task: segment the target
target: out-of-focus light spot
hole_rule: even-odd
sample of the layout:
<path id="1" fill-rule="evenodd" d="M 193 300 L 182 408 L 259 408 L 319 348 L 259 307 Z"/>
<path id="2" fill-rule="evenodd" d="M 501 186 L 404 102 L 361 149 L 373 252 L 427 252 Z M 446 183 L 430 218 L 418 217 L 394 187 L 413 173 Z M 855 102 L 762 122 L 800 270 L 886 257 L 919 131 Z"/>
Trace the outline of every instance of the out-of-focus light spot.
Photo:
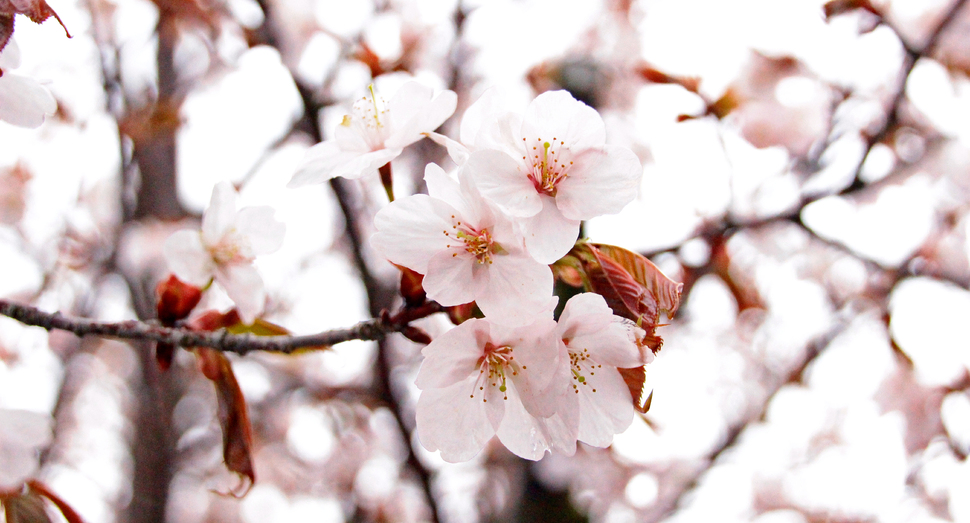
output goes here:
<path id="1" fill-rule="evenodd" d="M 340 502 L 333 498 L 317 498 L 306 496 L 297 496 L 292 499 L 292 503 L 287 513 L 285 520 L 288 523 L 342 523 L 346 520 L 343 513 Z"/>
<path id="2" fill-rule="evenodd" d="M 752 521 L 752 523 L 808 523 L 807 518 L 801 513 L 795 510 L 787 509 L 780 510 L 775 510 L 763 513 Z"/>
<path id="3" fill-rule="evenodd" d="M 821 393 L 832 405 L 846 405 L 859 401 L 864 401 L 873 396 L 884 381 L 896 368 L 887 333 L 880 317 L 873 315 L 865 315 L 859 317 L 844 331 L 837 336 L 813 362 L 807 372 L 806 382 L 812 390 Z"/>
<path id="4" fill-rule="evenodd" d="M 301 55 L 296 69 L 296 73 L 302 81 L 319 88 L 337 64 L 340 54 L 340 43 L 331 35 L 321 32 L 317 32 L 308 41 Z"/>
<path id="5" fill-rule="evenodd" d="M 392 61 L 399 59 L 403 52 L 403 44 L 401 39 L 402 21 L 398 15 L 393 13 L 384 13 L 373 18 L 364 31 L 364 40 L 368 46 L 381 60 Z"/>
<path id="6" fill-rule="evenodd" d="M 0 240 L 0 270 L 4 276 L 0 281 L 0 296 L 12 296 L 20 294 L 26 295 L 39 288 L 43 280 L 43 274 L 35 261 L 24 253 L 22 249 L 15 247 L 13 243 L 9 243 Z M 5 233 L 6 229 L 0 229 L 0 233 Z M 7 235 L 3 234 L 2 238 Z"/>
<path id="7" fill-rule="evenodd" d="M 258 46 L 245 52 L 238 61 L 238 68 L 207 88 L 192 92 L 181 107 L 186 121 L 177 135 L 179 196 L 193 211 L 202 211 L 209 201 L 212 186 L 225 179 L 238 180 L 251 170 L 270 145 L 287 132 L 293 121 L 301 114 L 302 108 L 298 93 L 288 70 L 284 67 L 276 50 L 265 46 Z M 239 107 L 247 107 L 247 111 L 238 111 Z"/>
<path id="8" fill-rule="evenodd" d="M 333 98 L 352 101 L 363 96 L 368 85 L 372 81 L 371 70 L 366 64 L 357 60 L 343 60 L 338 63 L 338 67 L 330 86 Z M 323 132 L 325 133 L 324 138 L 330 137 L 327 133 L 333 130 L 345 115 L 351 113 L 349 106 L 335 105 L 326 106 L 323 111 L 325 116 Z M 337 112 L 338 114 L 329 115 L 330 112 Z"/>
<path id="9" fill-rule="evenodd" d="M 886 267 L 897 267 L 911 256 L 926 240 L 935 227 L 934 198 L 929 182 L 924 176 L 913 176 L 905 184 L 886 187 L 879 194 L 875 202 L 864 204 L 855 204 L 844 198 L 836 196 L 823 198 L 806 206 L 801 213 L 802 220 L 810 229 L 823 238 L 839 242 L 857 253 Z"/>
<path id="10" fill-rule="evenodd" d="M 692 494 L 692 498 L 682 515 L 682 521 L 733 521 L 746 520 L 745 516 L 752 510 L 754 491 L 751 473 L 747 468 L 733 463 L 715 465 L 702 476 L 697 487 Z"/>
<path id="11" fill-rule="evenodd" d="M 820 88 L 818 82 L 812 79 L 802 76 L 789 76 L 780 80 L 775 87 L 775 98 L 782 105 L 791 108 L 798 108 L 810 104 L 818 97 Z"/>
<path id="12" fill-rule="evenodd" d="M 941 418 L 948 434 L 955 447 L 959 448 L 966 455 L 970 450 L 970 396 L 965 392 L 951 392 L 944 399 L 941 406 Z"/>
<path id="13" fill-rule="evenodd" d="M 640 508 L 644 508 L 654 503 L 658 497 L 659 491 L 659 483 L 655 475 L 647 472 L 642 472 L 632 477 L 627 484 L 624 491 L 625 498 L 633 507 Z"/>
<path id="14" fill-rule="evenodd" d="M 192 473 L 181 472 L 176 474 L 169 485 L 169 493 L 165 509 L 166 521 L 170 523 L 200 523 L 204 521 L 206 512 L 209 507 L 210 495 L 198 482 L 198 478 L 192 477 Z"/>
<path id="15" fill-rule="evenodd" d="M 329 457 L 335 445 L 336 441 L 329 419 L 324 412 L 317 408 L 310 406 L 297 406 L 290 414 L 290 426 L 287 431 L 286 438 L 288 447 L 293 454 L 307 462 L 320 462 Z"/>
<path id="16" fill-rule="evenodd" d="M 620 457 L 631 462 L 645 464 L 661 457 L 657 446 L 659 439 L 656 433 L 641 419 L 635 418 L 630 427 L 625 432 L 615 435 L 611 449 Z"/>
<path id="17" fill-rule="evenodd" d="M 891 173 L 896 164 L 896 155 L 891 147 L 881 143 L 876 143 L 870 150 L 863 164 L 859 175 L 861 180 L 866 183 L 871 183 L 879 180 L 885 177 Z"/>
<path id="18" fill-rule="evenodd" d="M 738 311 L 737 303 L 727 286 L 719 277 L 712 275 L 706 275 L 697 280 L 688 297 L 685 311 L 691 323 L 691 327 L 704 331 L 722 331 L 730 328 L 734 325 Z"/>
<path id="19" fill-rule="evenodd" d="M 846 255 L 840 258 L 831 264 L 824 277 L 827 285 L 831 286 L 833 293 L 842 300 L 858 294 L 863 291 L 867 283 L 868 273 L 864 263 L 853 256 Z"/>
<path id="20" fill-rule="evenodd" d="M 922 114 L 929 119 L 935 128 L 946 135 L 959 139 L 965 143 L 970 140 L 970 80 L 951 75 L 944 65 L 930 59 L 924 58 L 919 60 L 908 78 L 906 89 L 907 97 Z"/>
<path id="21" fill-rule="evenodd" d="M 455 11 L 458 6 L 459 0 L 415 0 L 414 5 L 418 12 L 420 22 L 429 25 L 434 25 L 449 21 L 454 15 Z M 464 8 L 468 10 L 467 4 Z"/>
<path id="22" fill-rule="evenodd" d="M 620 502 L 613 502 L 603 518 L 604 523 L 636 523 L 638 520 L 636 511 L 624 503 Z"/>
<path id="23" fill-rule="evenodd" d="M 272 389 L 272 385 L 269 374 L 265 367 L 259 363 L 243 359 L 240 359 L 233 362 L 233 370 L 240 387 L 246 400 L 251 404 L 257 403 L 263 400 Z"/>
<path id="24" fill-rule="evenodd" d="M 366 500 L 375 501 L 388 498 L 394 491 L 398 484 L 399 464 L 394 460 L 385 456 L 370 458 L 362 465 L 354 480 L 354 489 L 357 494 Z"/>
<path id="25" fill-rule="evenodd" d="M 922 158 L 926 148 L 926 141 L 921 135 L 909 128 L 904 128 L 897 132 L 894 137 L 894 147 L 896 152 L 901 160 L 908 163 L 913 163 Z"/>
<path id="26" fill-rule="evenodd" d="M 801 189 L 803 195 L 809 197 L 835 192 L 849 186 L 854 179 L 857 167 L 865 154 L 866 144 L 862 137 L 857 133 L 847 133 L 828 146 L 820 160 L 822 168 L 814 173 L 803 185 Z"/>
<path id="27" fill-rule="evenodd" d="M 357 0 L 350 2 L 339 0 L 317 0 L 315 4 L 315 15 L 318 23 L 327 30 L 342 37 L 350 39 L 360 32 L 374 13 L 375 7 L 372 0 Z"/>
<path id="28" fill-rule="evenodd" d="M 967 319 L 970 315 L 970 293 L 953 285 L 928 278 L 908 278 L 897 285 L 890 296 L 890 332 L 901 350 L 912 360 L 917 380 L 923 385 L 933 387 L 953 384 L 965 374 L 970 363 L 970 336 L 965 327 Z"/>
<path id="29" fill-rule="evenodd" d="M 706 120 L 692 120 L 670 127 L 667 133 L 656 136 L 651 145 L 654 162 L 645 166 L 639 198 L 624 208 L 619 214 L 596 217 L 586 223 L 587 235 L 599 242 L 619 245 L 632 250 L 643 251 L 655 250 L 676 245 L 695 235 L 696 229 L 705 217 L 715 217 L 724 213 L 730 200 L 729 174 L 730 166 L 726 160 L 716 124 Z"/>
<path id="30" fill-rule="evenodd" d="M 240 513 L 243 520 L 247 523 L 283 523 L 286 519 L 289 503 L 284 493 L 276 486 L 271 483 L 263 483 L 257 482 L 240 503 Z"/>
<path id="31" fill-rule="evenodd" d="M 258 3 L 253 0 L 227 0 L 227 5 L 231 13 L 241 25 L 250 29 L 254 29 L 260 26 L 264 20 L 264 14 Z"/>
<path id="32" fill-rule="evenodd" d="M 709 262 L 711 251 L 711 246 L 701 237 L 691 239 L 684 243 L 678 251 L 680 257 L 684 264 L 690 267 L 699 267 L 704 265 Z"/>
<path id="33" fill-rule="evenodd" d="M 84 521 L 110 521 L 109 512 L 105 502 L 104 492 L 89 478 L 80 471 L 64 466 L 59 465 L 46 469 L 44 476 L 45 483 L 82 517 Z"/>

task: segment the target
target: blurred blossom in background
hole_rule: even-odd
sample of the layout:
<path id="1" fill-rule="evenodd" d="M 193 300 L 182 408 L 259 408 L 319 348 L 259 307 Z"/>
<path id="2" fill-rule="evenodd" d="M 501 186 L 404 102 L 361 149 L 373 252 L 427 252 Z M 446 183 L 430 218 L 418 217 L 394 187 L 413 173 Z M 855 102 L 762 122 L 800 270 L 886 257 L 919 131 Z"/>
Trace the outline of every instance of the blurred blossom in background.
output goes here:
<path id="1" fill-rule="evenodd" d="M 549 455 L 535 463 L 518 459 L 494 441 L 469 463 L 450 464 L 422 448 L 413 434 L 421 346 L 394 335 L 383 343 L 352 341 L 318 354 L 230 356 L 253 422 L 256 485 L 241 499 L 220 495 L 233 480 L 224 469 L 215 395 L 191 354 L 180 350 L 167 373 L 157 370 L 150 346 L 43 332 L 0 317 L 0 465 L 5 483 L 33 473 L 90 522 L 417 522 L 438 519 L 449 522 L 970 522 L 970 262 L 970 6 L 962 0 L 90 0 L 49 0 L 74 37 L 68 40 L 52 20 L 38 26 L 17 15 L 18 76 L 33 78 L 53 94 L 58 109 L 36 130 L 0 123 L 0 296 L 67 314 L 111 321 L 153 317 L 154 286 L 169 272 L 160 247 L 177 229 L 196 229 L 215 184 L 228 180 L 239 189 L 239 207 L 270 205 L 287 230 L 281 249 L 254 261 L 266 288 L 265 318 L 300 334 L 347 327 L 394 306 L 398 271 L 369 247 L 373 216 L 388 200 L 376 176 L 339 184 L 286 189 L 309 147 L 326 138 L 371 84 L 388 100 L 408 81 L 458 93 L 458 109 L 439 131 L 455 137 L 462 112 L 490 86 L 502 86 L 518 111 L 545 90 L 564 89 L 601 112 L 609 143 L 632 148 L 645 168 L 639 196 L 619 213 L 584 222 L 584 236 L 646 254 L 672 279 L 685 282 L 683 307 L 660 332 L 665 345 L 646 373 L 653 406 L 605 450 L 581 445 L 574 456 Z M 420 192 L 426 163 L 455 168 L 444 148 L 424 139 L 393 160 L 395 194 Z M 419 324 L 435 338 L 451 325 L 434 315 Z M 205 307 L 225 309 L 232 301 L 214 288 Z M 11 419 L 37 435 L 7 430 Z"/>

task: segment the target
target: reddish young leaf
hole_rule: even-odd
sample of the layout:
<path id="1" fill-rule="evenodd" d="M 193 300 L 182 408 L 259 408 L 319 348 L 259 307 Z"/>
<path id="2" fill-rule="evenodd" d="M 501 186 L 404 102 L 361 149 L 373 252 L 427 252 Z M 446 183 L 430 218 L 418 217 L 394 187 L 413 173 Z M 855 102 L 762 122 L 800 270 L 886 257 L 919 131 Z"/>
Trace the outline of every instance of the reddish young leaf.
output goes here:
<path id="1" fill-rule="evenodd" d="M 255 473 L 252 460 L 252 431 L 248 415 L 246 403 L 227 357 L 223 353 L 207 347 L 198 347 L 196 351 L 202 373 L 215 384 L 218 401 L 218 415 L 223 434 L 224 450 L 223 448 L 224 461 L 228 469 L 244 480 L 248 479 L 248 483 L 243 483 L 244 489 L 241 493 L 229 492 L 236 497 L 243 497 L 255 482 Z"/>
<path id="2" fill-rule="evenodd" d="M 646 366 L 631 368 L 617 368 L 630 391 L 634 407 L 638 412 L 645 413 L 649 410 L 652 399 L 652 391 L 644 401 L 643 394 L 646 376 Z"/>
<path id="3" fill-rule="evenodd" d="M 668 317 L 673 317 L 680 305 L 683 283 L 675 282 L 662 273 L 656 265 L 644 256 L 616 246 L 601 244 L 593 244 L 599 252 L 609 257 L 625 268 L 635 280 L 643 286 L 657 301 L 659 310 L 666 313 Z"/>
<path id="4" fill-rule="evenodd" d="M 68 38 L 72 37 L 64 24 L 54 10 L 43 0 L 0 0 L 0 51 L 3 50 L 14 30 L 14 15 L 19 14 L 25 15 L 32 21 L 39 24 L 53 16 L 58 22 L 64 30 Z"/>
<path id="5" fill-rule="evenodd" d="M 69 523 L 84 523 L 84 521 L 76 511 L 59 496 L 52 491 L 44 484 L 36 480 L 31 480 L 26 483 L 30 490 L 48 499 L 54 504 Z"/>

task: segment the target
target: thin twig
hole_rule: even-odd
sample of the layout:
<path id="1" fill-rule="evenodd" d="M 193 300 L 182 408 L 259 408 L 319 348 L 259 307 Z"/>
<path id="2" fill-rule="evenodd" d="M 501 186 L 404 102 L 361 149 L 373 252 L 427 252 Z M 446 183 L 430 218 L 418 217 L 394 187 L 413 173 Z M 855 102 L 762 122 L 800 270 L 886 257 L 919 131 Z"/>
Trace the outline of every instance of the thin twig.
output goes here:
<path id="1" fill-rule="evenodd" d="M 27 325 L 40 327 L 49 330 L 64 330 L 79 336 L 91 335 L 110 338 L 154 341 L 184 347 L 209 347 L 222 351 L 244 355 L 253 351 L 264 351 L 288 354 L 300 349 L 329 346 L 352 340 L 381 340 L 388 334 L 402 330 L 411 320 L 429 315 L 441 309 L 436 303 L 430 302 L 416 309 L 406 309 L 394 317 L 387 316 L 360 322 L 350 328 L 330 330 L 311 335 L 295 336 L 258 336 L 251 334 L 232 334 L 225 330 L 210 332 L 193 331 L 186 328 L 168 328 L 155 323 L 132 320 L 117 322 L 104 322 L 64 316 L 59 313 L 48 313 L 34 307 L 0 299 L 0 315 L 7 316 Z"/>

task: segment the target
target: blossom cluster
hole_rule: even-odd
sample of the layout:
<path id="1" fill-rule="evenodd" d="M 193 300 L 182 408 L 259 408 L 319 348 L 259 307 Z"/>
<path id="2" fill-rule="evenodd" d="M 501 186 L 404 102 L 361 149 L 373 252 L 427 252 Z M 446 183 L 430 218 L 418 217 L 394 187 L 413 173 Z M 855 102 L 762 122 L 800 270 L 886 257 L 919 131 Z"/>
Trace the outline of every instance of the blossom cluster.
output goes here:
<path id="1" fill-rule="evenodd" d="M 547 450 L 573 454 L 578 441 L 603 448 L 631 424 L 638 398 L 620 369 L 640 369 L 653 358 L 647 331 L 639 327 L 640 312 L 621 318 L 601 295 L 585 291 L 570 298 L 556 321 L 553 265 L 574 249 L 583 220 L 619 211 L 637 196 L 643 169 L 632 150 L 606 144 L 605 124 L 597 112 L 562 90 L 538 95 L 523 113 L 507 110 L 496 90 L 489 90 L 465 111 L 457 140 L 433 132 L 456 110 L 457 95 L 450 91 L 439 92 L 410 81 L 387 103 L 371 88 L 337 127 L 331 139 L 312 147 L 290 183 L 291 188 L 339 177 L 358 178 L 378 171 L 389 190 L 390 164 L 407 146 L 427 136 L 445 147 L 458 168 L 452 174 L 432 162 L 423 170 L 428 193 L 393 199 L 375 214 L 372 246 L 389 261 L 423 276 L 422 285 L 427 298 L 445 307 L 476 305 L 481 317 L 467 320 L 427 344 L 415 385 L 422 391 L 417 406 L 417 432 L 422 445 L 452 462 L 472 459 L 494 435 L 516 455 L 539 460 Z M 262 308 L 262 284 L 252 264 L 255 255 L 279 248 L 283 230 L 268 208 L 235 209 L 235 191 L 225 182 L 216 186 L 200 232 L 183 230 L 170 238 L 165 251 L 176 276 L 194 285 L 220 284 L 235 302 L 243 323 L 252 323 Z"/>
<path id="2" fill-rule="evenodd" d="M 449 461 L 471 460 L 495 434 L 515 455 L 539 460 L 548 449 L 572 454 L 578 440 L 596 446 L 610 445 L 613 435 L 630 425 L 634 411 L 630 392 L 617 368 L 642 367 L 653 354 L 636 343 L 644 335 L 634 323 L 613 314 L 601 295 L 583 292 L 568 301 L 557 323 L 552 316 L 558 299 L 553 294 L 553 273 L 549 266 L 571 251 L 579 235 L 580 222 L 605 213 L 616 213 L 637 196 L 642 170 L 638 158 L 628 149 L 607 145 L 604 122 L 596 111 L 562 91 L 540 94 L 522 115 L 505 108 L 496 90 L 489 90 L 464 112 L 458 141 L 432 132 L 453 112 L 455 96 L 449 90 L 434 96 L 429 89 L 410 82 L 386 105 L 371 91 L 338 126 L 334 139 L 315 146 L 290 185 L 320 182 L 337 175 L 358 177 L 399 155 L 403 146 L 425 135 L 445 146 L 458 167 L 454 177 L 433 162 L 425 167 L 426 192 L 393 201 L 376 213 L 372 246 L 391 262 L 421 274 L 426 295 L 446 307 L 475 302 L 485 318 L 468 320 L 436 339 L 423 350 L 424 359 L 415 384 L 422 390 L 417 406 L 417 426 L 420 442 Z"/>

